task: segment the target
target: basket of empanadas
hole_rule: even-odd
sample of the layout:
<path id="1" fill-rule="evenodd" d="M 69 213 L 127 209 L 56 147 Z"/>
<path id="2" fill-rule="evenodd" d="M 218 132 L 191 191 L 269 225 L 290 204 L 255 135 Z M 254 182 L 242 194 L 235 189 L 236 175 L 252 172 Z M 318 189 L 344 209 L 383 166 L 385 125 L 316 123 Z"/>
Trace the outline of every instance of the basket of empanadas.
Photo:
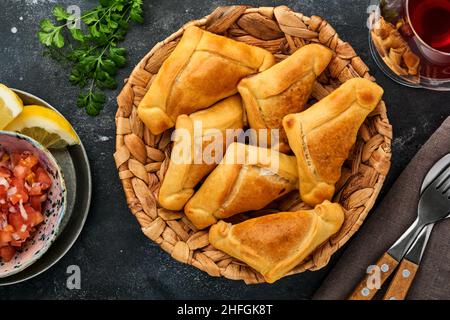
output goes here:
<path id="1" fill-rule="evenodd" d="M 382 98 L 383 90 L 370 75 L 368 68 L 348 43 L 343 41 L 327 21 L 317 16 L 307 17 L 284 6 L 256 8 L 242 6 L 218 7 L 206 18 L 190 22 L 153 48 L 134 69 L 118 98 L 116 150 L 114 156 L 129 208 L 136 218 L 144 234 L 178 261 L 195 266 L 213 276 L 245 281 L 249 284 L 266 282 L 272 283 L 287 275 L 323 268 L 332 256 L 357 231 L 375 202 L 390 166 L 392 130 Z"/>

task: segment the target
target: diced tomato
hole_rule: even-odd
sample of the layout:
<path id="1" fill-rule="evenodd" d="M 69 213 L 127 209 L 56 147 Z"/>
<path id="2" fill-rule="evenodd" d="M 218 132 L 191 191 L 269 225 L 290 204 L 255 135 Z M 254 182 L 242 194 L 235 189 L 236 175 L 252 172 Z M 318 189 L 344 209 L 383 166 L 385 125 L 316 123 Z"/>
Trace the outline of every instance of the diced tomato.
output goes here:
<path id="1" fill-rule="evenodd" d="M 0 205 L 0 209 L 1 213 L 7 215 L 9 212 L 9 204 L 5 202 L 5 203 Z"/>
<path id="2" fill-rule="evenodd" d="M 11 246 L 20 248 L 25 240 L 25 239 L 21 240 L 12 240 L 10 243 Z"/>
<path id="3" fill-rule="evenodd" d="M 13 232 L 12 236 L 14 240 L 14 235 L 15 233 L 17 235 L 20 240 L 24 240 L 28 238 L 30 234 L 29 235 L 30 225 L 31 221 L 29 217 L 26 221 L 19 212 L 15 212 L 17 213 L 11 213 L 9 216 L 9 224 L 11 224 L 12 225 L 14 229 L 14 233 Z M 23 228 L 24 224 L 26 226 L 25 231 Z M 38 218 L 33 218 L 37 221 Z"/>
<path id="4" fill-rule="evenodd" d="M 26 240 L 30 235 L 30 231 L 28 227 L 27 226 L 27 230 L 26 228 L 25 231 L 20 230 L 13 233 L 12 236 L 17 235 L 19 239 L 17 240 L 13 240 L 11 243 L 12 245 L 21 247 L 20 243 L 18 246 L 17 244 L 20 240 L 22 242 Z M 14 243 L 13 245 L 13 241 L 17 241 L 15 245 Z"/>
<path id="5" fill-rule="evenodd" d="M 23 203 L 28 202 L 29 196 L 24 184 L 24 180 L 19 178 L 15 178 L 11 180 L 11 185 L 17 189 L 15 193 L 16 194 L 11 195 L 9 199 L 10 202 L 15 205 L 15 204 L 19 203 L 21 199 Z"/>
<path id="6" fill-rule="evenodd" d="M 0 167 L 0 177 L 9 178 L 11 176 L 11 172 L 8 168 L 1 166 Z"/>
<path id="7" fill-rule="evenodd" d="M 0 242 L 9 242 L 13 240 L 11 233 L 7 231 L 0 230 Z"/>
<path id="8" fill-rule="evenodd" d="M 25 181 L 31 186 L 35 181 L 35 176 L 34 172 L 31 172 L 26 176 Z"/>
<path id="9" fill-rule="evenodd" d="M 21 158 L 22 160 L 22 155 L 18 153 L 14 153 L 10 154 L 10 159 L 13 166 L 17 166 L 20 162 Z"/>
<path id="10" fill-rule="evenodd" d="M 22 225 L 26 223 L 26 221 L 25 221 L 20 213 L 21 212 L 16 212 L 14 213 L 10 213 L 8 217 L 8 223 L 14 228 L 15 232 L 20 231 Z M 16 210 L 18 211 L 20 210 Z"/>
<path id="11" fill-rule="evenodd" d="M 7 262 L 11 260 L 15 254 L 16 250 L 16 249 L 11 246 L 7 246 L 0 248 L 0 256 L 4 262 Z"/>
<path id="12" fill-rule="evenodd" d="M 17 193 L 9 197 L 9 201 L 13 204 L 14 204 L 14 205 L 18 203 L 23 199 L 21 194 L 17 194 Z"/>
<path id="13" fill-rule="evenodd" d="M 33 184 L 29 192 L 29 195 L 32 196 L 39 196 L 43 194 L 42 187 L 39 183 L 34 183 L 36 184 Z"/>
<path id="14" fill-rule="evenodd" d="M 23 179 L 23 180 L 28 176 L 31 171 L 31 169 L 25 166 L 19 165 L 18 165 L 14 167 L 13 172 L 14 176 L 17 178 Z"/>
<path id="15" fill-rule="evenodd" d="M 37 157 L 29 153 L 11 153 L 13 154 L 2 153 L 0 148 L 0 179 L 1 177 L 0 193 L 0 259 L 7 261 L 11 260 L 15 253 L 17 248 L 20 248 L 30 235 L 36 231 L 36 227 L 44 221 L 44 216 L 42 213 L 42 205 L 47 199 L 47 191 L 51 186 L 52 180 L 46 170 L 38 164 L 39 160 Z"/>
<path id="16" fill-rule="evenodd" d="M 30 227 L 33 227 L 38 225 L 44 221 L 44 217 L 41 213 L 41 212 L 36 210 L 31 206 L 27 204 L 23 206 L 25 207 L 24 208 L 27 213 L 28 216 L 27 223 Z"/>
<path id="17" fill-rule="evenodd" d="M 32 168 L 38 163 L 38 158 L 32 154 L 29 154 L 27 157 L 23 158 L 19 161 L 19 165 L 22 166 L 26 167 L 31 169 Z"/>
<path id="18" fill-rule="evenodd" d="M 36 176 L 36 182 L 37 182 L 41 183 L 42 189 L 45 190 L 51 187 L 52 181 L 50 177 L 47 172 L 43 168 L 39 166 L 36 170 L 35 172 Z"/>
<path id="19" fill-rule="evenodd" d="M 7 196 L 7 190 L 5 186 L 4 185 L 0 185 L 0 199 L 6 200 Z"/>
<path id="20" fill-rule="evenodd" d="M 15 187 L 19 189 L 24 189 L 25 187 L 25 183 L 24 179 L 18 178 L 16 177 L 11 179 L 10 185 Z"/>
<path id="21" fill-rule="evenodd" d="M 42 210 L 42 205 L 41 196 L 31 196 L 30 199 L 30 203 L 32 208 L 37 211 L 41 212 Z"/>

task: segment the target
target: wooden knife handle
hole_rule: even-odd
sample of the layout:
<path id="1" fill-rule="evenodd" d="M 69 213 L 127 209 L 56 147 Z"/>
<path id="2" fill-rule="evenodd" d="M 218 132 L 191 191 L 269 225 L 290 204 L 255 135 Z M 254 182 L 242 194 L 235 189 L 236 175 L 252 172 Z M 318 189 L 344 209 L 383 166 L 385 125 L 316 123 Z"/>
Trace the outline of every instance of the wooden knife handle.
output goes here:
<path id="1" fill-rule="evenodd" d="M 367 272 L 368 273 L 355 289 L 348 299 L 351 300 L 371 300 L 389 276 L 391 275 L 399 263 L 386 252 L 377 262 L 376 264 L 368 267 Z"/>
<path id="2" fill-rule="evenodd" d="M 386 293 L 383 298 L 385 300 L 404 300 L 412 284 L 418 269 L 418 265 L 406 259 L 403 259 Z"/>

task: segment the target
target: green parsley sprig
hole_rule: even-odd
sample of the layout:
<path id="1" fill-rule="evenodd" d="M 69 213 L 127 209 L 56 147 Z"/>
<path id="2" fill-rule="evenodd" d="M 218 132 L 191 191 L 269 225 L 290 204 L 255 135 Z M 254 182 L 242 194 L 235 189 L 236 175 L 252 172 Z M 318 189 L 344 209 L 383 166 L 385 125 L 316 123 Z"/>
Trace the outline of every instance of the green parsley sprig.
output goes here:
<path id="1" fill-rule="evenodd" d="M 103 89 L 115 89 L 117 85 L 116 76 L 118 69 L 126 66 L 126 49 L 117 46 L 125 38 L 130 22 L 143 23 L 142 10 L 142 0 L 99 0 L 100 4 L 96 7 L 83 13 L 78 17 L 70 13 L 59 5 L 55 6 L 52 13 L 56 23 L 47 18 L 41 21 L 38 36 L 41 43 L 46 46 L 48 55 L 59 61 L 67 62 L 71 69 L 69 80 L 72 84 L 81 86 L 82 90 L 77 99 L 77 104 L 80 108 L 84 108 L 88 114 L 94 116 L 99 114 L 107 100 Z"/>

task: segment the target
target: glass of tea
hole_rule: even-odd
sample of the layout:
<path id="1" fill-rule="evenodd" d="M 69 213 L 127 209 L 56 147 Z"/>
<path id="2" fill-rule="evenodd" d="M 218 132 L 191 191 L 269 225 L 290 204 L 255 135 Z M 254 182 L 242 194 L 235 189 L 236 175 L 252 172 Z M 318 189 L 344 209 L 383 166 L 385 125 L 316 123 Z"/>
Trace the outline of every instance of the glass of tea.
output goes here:
<path id="1" fill-rule="evenodd" d="M 373 5 L 374 10 L 370 9 L 371 13 L 369 20 L 370 36 L 370 48 L 374 58 L 381 69 L 390 77 L 401 84 L 413 87 L 444 91 L 450 91 L 450 0 L 382 0 Z"/>

